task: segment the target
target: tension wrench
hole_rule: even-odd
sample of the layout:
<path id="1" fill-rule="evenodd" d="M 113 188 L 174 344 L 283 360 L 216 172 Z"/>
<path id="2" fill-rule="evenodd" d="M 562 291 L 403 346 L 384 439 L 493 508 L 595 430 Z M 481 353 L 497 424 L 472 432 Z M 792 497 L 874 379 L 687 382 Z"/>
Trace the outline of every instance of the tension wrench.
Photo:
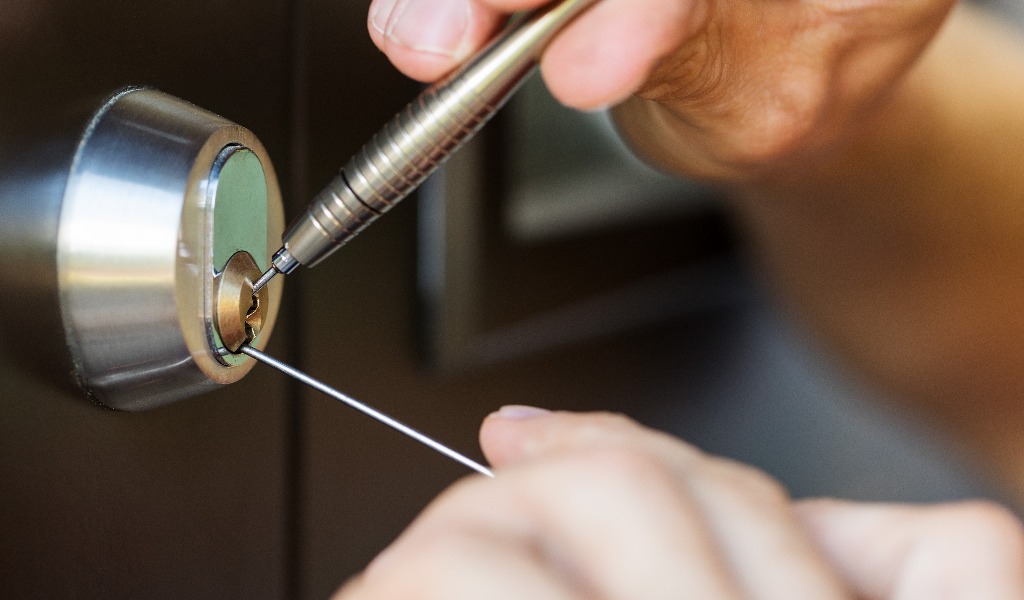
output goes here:
<path id="1" fill-rule="evenodd" d="M 241 347 L 239 351 L 266 365 L 270 366 L 326 395 L 339 401 L 391 427 L 424 444 L 442 454 L 488 477 L 494 477 L 493 472 L 488 468 L 391 417 L 366 405 L 286 364 L 246 344 Z"/>

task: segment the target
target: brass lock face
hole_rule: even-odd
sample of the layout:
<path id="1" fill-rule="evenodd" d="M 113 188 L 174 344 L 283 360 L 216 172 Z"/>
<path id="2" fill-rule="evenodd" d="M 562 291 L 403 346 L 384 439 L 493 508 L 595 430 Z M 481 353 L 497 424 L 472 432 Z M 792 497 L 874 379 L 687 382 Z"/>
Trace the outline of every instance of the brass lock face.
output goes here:
<path id="1" fill-rule="evenodd" d="M 239 251 L 230 257 L 222 272 L 215 277 L 215 301 L 214 324 L 223 348 L 233 354 L 237 354 L 242 346 L 253 341 L 260 333 L 267 319 L 268 307 L 268 293 L 265 288 L 255 295 L 253 294 L 254 282 L 262 273 L 252 256 L 247 251 Z"/>

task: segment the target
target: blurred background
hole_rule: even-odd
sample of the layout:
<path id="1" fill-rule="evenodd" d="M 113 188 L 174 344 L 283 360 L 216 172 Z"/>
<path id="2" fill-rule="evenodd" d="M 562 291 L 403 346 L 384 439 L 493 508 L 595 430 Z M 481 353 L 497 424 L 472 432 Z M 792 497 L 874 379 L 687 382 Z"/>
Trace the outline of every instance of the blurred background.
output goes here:
<path id="1" fill-rule="evenodd" d="M 756 464 L 782 480 L 794 495 L 925 501 L 991 494 L 965 455 L 834 364 L 794 317 L 775 305 L 746 267 L 743 248 L 713 192 L 652 173 L 623 152 L 603 115 L 576 115 L 560 108 L 534 83 L 425 189 L 322 265 L 287 278 L 284 313 L 269 352 L 478 459 L 476 431 L 481 418 L 505 403 L 526 403 L 561 409 L 622 411 L 716 452 Z M 6 345 L 0 358 L 0 589 L 10 598 L 324 598 L 369 561 L 442 489 L 466 473 L 464 468 L 343 407 L 258 366 L 245 381 L 213 394 L 144 413 L 109 412 L 18 366 L 19 349 Z M 368 0 L 120 1 L 1 0 L 0 5 L 0 153 L 17 155 L 19 136 L 57 121 L 67 106 L 93 103 L 127 83 L 154 86 L 242 124 L 261 137 L 280 177 L 290 218 L 370 135 L 418 92 L 417 85 L 397 75 L 370 43 L 364 27 Z"/>

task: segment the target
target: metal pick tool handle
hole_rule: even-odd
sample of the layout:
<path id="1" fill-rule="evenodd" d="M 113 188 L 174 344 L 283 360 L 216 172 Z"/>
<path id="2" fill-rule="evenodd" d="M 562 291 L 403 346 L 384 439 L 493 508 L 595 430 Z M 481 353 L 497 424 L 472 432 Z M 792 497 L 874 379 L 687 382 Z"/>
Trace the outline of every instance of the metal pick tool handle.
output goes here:
<path id="1" fill-rule="evenodd" d="M 312 267 L 328 256 L 411 193 L 485 124 L 506 102 L 534 70 L 547 44 L 569 23 L 597 0 L 564 0 L 550 4 L 518 18 L 488 46 L 450 76 L 427 89 L 379 131 L 340 171 L 287 230 L 283 237 L 284 245 L 274 256 L 273 265 L 256 283 L 257 291 L 277 273 L 291 273 L 299 264 Z"/>
<path id="2" fill-rule="evenodd" d="M 243 345 L 240 351 L 258 361 L 268 365 L 329 396 L 391 427 L 424 444 L 442 454 L 488 477 L 494 477 L 493 472 L 488 468 L 389 416 L 362 403 L 284 363 L 265 354 L 247 345 Z"/>

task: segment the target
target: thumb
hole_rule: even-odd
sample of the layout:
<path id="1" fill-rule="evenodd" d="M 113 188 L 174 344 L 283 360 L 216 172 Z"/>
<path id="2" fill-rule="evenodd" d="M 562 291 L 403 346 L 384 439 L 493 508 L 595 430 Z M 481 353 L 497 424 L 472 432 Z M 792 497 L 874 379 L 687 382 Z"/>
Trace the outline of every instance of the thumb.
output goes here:
<path id="1" fill-rule="evenodd" d="M 644 428 L 631 419 L 619 414 L 599 412 L 590 413 L 554 412 L 530 406 L 512 405 L 503 407 L 486 418 L 480 430 L 480 444 L 487 458 L 495 467 L 499 467 L 563 453 L 615 447 L 637 449 L 668 460 L 697 453 L 696 449 L 668 435 Z"/>
<path id="2" fill-rule="evenodd" d="M 536 453 L 536 447 L 539 442 L 536 438 L 549 429 L 548 423 L 555 414 L 543 408 L 523 405 L 508 405 L 487 416 L 482 425 L 479 434 L 481 447 L 488 461 L 495 467 L 501 467 L 524 459 Z"/>
<path id="3" fill-rule="evenodd" d="M 1006 509 L 988 502 L 969 502 L 929 506 L 865 504 L 832 500 L 807 500 L 796 503 L 797 512 L 832 565 L 857 594 L 866 599 L 899 598 L 999 599 L 1024 598 L 1024 532 L 1018 519 Z"/>
<path id="4" fill-rule="evenodd" d="M 421 81 L 435 81 L 460 64 L 489 39 L 506 15 L 472 0 L 373 0 L 368 17 L 368 28 L 372 40 L 400 71 L 408 76 Z"/>

